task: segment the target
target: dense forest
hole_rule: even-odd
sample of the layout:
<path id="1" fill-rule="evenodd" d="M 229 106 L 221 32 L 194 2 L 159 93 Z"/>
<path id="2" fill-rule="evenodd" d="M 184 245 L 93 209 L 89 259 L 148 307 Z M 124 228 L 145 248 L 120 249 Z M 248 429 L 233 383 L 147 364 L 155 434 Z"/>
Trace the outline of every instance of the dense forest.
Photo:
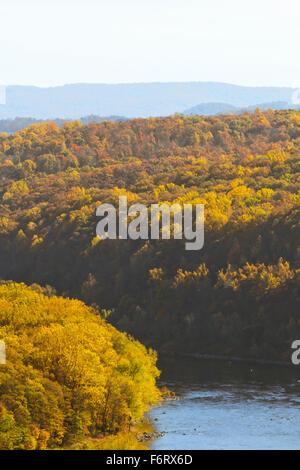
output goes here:
<path id="1" fill-rule="evenodd" d="M 83 300 L 120 330 L 128 332 L 149 346 L 162 350 L 222 354 L 256 358 L 289 360 L 291 342 L 300 337 L 300 111 L 257 110 L 253 114 L 207 117 L 202 116 L 137 119 L 128 121 L 95 123 L 85 125 L 78 121 L 65 123 L 61 129 L 54 123 L 35 124 L 11 135 L 0 133 L 0 277 L 5 280 L 40 284 L 51 292 Z M 118 204 L 119 195 L 127 195 L 129 204 L 137 201 L 148 205 L 155 202 L 205 204 L 205 248 L 197 252 L 185 251 L 184 240 L 100 240 L 96 236 L 96 207 L 103 202 Z"/>
<path id="2" fill-rule="evenodd" d="M 155 367 L 156 355 L 151 351 L 147 352 L 144 346 L 112 327 L 94 311 L 79 301 L 54 296 L 37 285 L 27 286 L 10 282 L 0 285 L 0 338 L 5 341 L 7 352 L 7 363 L 0 366 L 0 449 L 5 450 L 17 449 L 76 448 L 94 449 L 111 448 L 145 448 L 135 440 L 135 434 L 129 432 L 130 425 L 141 418 L 150 405 L 158 401 L 160 393 L 154 384 L 159 371 Z"/>

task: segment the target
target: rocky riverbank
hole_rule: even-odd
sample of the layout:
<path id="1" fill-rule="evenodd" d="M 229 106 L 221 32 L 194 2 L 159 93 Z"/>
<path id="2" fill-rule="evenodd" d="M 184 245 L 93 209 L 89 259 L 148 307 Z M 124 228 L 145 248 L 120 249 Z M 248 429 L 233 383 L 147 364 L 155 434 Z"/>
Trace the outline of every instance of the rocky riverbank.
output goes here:
<path id="1" fill-rule="evenodd" d="M 166 433 L 164 432 L 152 432 L 150 433 L 144 432 L 137 438 L 138 442 L 145 442 L 163 437 Z"/>

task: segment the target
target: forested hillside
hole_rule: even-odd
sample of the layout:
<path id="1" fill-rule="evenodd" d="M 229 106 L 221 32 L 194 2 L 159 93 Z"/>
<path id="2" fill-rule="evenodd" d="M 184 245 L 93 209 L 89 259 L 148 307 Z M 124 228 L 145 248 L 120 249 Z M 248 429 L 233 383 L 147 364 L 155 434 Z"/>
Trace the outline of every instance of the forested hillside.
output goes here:
<path id="1" fill-rule="evenodd" d="M 82 302 L 49 295 L 49 292 L 36 285 L 29 288 L 23 284 L 8 283 L 0 285 L 0 338 L 5 341 L 7 353 L 6 365 L 0 365 L 0 449 L 38 449 L 82 447 L 89 448 L 113 447 L 116 438 L 120 448 L 139 448 L 133 434 L 128 433 L 130 424 L 141 418 L 150 405 L 157 402 L 160 396 L 154 382 L 159 373 L 155 366 L 156 356 L 152 351 L 148 352 L 141 344 L 121 333 L 98 316 L 92 309 L 85 306 Z"/>
<path id="2" fill-rule="evenodd" d="M 260 358 L 289 359 L 291 340 L 300 338 L 300 111 L 275 111 L 271 110 L 236 116 L 202 117 L 174 117 L 83 125 L 79 122 L 66 123 L 61 130 L 56 124 L 33 125 L 12 135 L 0 134 L 1 213 L 0 226 L 0 276 L 5 279 L 52 286 L 60 294 L 79 298 L 99 309 L 108 309 L 107 318 L 118 328 L 129 332 L 149 345 L 170 350 L 231 354 Z M 148 205 L 155 202 L 205 203 L 205 248 L 198 252 L 185 252 L 184 241 L 99 240 L 95 235 L 97 220 L 95 211 L 100 202 L 118 203 L 118 195 L 127 195 L 129 203 L 142 202 Z"/>

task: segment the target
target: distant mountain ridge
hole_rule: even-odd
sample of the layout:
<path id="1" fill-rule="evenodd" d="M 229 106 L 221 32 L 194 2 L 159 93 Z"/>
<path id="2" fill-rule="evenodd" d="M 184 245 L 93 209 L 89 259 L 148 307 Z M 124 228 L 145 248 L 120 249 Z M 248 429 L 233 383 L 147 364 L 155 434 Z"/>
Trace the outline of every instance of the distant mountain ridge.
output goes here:
<path id="1" fill-rule="evenodd" d="M 235 112 L 238 108 L 234 106 L 227 103 L 217 103 L 214 102 L 210 103 L 200 103 L 200 104 L 186 110 L 181 114 L 183 114 L 187 116 L 194 115 L 200 115 L 211 116 L 222 113 Z"/>
<path id="2" fill-rule="evenodd" d="M 187 116 L 198 115 L 211 116 L 221 114 L 242 114 L 247 111 L 250 112 L 254 112 L 256 108 L 260 108 L 262 110 L 266 110 L 270 108 L 275 110 L 294 109 L 299 109 L 300 107 L 284 101 L 277 102 L 261 103 L 259 104 L 240 108 L 226 103 L 202 103 L 186 110 L 182 114 Z"/>
<path id="3" fill-rule="evenodd" d="M 290 103 L 294 89 L 286 87 L 248 87 L 216 82 L 185 82 L 179 83 L 172 82 L 168 83 L 136 83 L 114 84 L 73 84 L 48 88 L 42 88 L 30 86 L 7 86 L 6 91 L 6 104 L 0 105 L 0 119 L 13 119 L 17 116 L 22 117 L 30 116 L 35 119 L 75 119 L 88 115 L 109 116 L 113 115 L 124 116 L 128 118 L 158 116 L 165 116 L 176 113 L 182 113 L 186 110 L 202 103 L 227 103 L 232 106 L 240 108 L 254 106 L 260 103 L 283 102 Z"/>
<path id="4" fill-rule="evenodd" d="M 281 101 L 279 102 L 263 103 L 256 105 L 241 108 L 225 103 L 203 103 L 186 110 L 180 114 L 187 116 L 211 116 L 231 114 L 237 115 L 247 112 L 253 112 L 258 108 L 264 111 L 270 108 L 275 110 L 294 109 L 299 110 L 300 106 L 293 105 L 286 102 Z M 61 128 L 65 122 L 71 121 L 68 119 L 63 119 L 59 118 L 51 119 L 37 119 L 30 117 L 17 117 L 13 119 L 0 119 L 0 132 L 5 132 L 9 134 L 25 128 L 33 124 L 39 124 L 51 121 L 56 123 Z M 122 116 L 105 116 L 90 115 L 78 118 L 83 124 L 89 124 L 93 122 L 98 123 L 105 121 L 118 122 L 128 120 L 129 118 Z"/>
<path id="5" fill-rule="evenodd" d="M 13 119 L 0 119 L 0 132 L 5 132 L 9 134 L 25 128 L 33 124 L 40 124 L 48 121 L 51 119 L 40 120 L 42 119 L 36 119 L 29 117 L 17 117 Z M 84 124 L 89 124 L 93 122 L 100 123 L 106 121 L 117 122 L 127 120 L 127 117 L 117 116 L 107 116 L 103 117 L 92 115 L 79 118 L 80 121 Z M 62 127 L 64 123 L 69 120 L 57 118 L 50 121 L 57 123 L 59 127 Z"/>

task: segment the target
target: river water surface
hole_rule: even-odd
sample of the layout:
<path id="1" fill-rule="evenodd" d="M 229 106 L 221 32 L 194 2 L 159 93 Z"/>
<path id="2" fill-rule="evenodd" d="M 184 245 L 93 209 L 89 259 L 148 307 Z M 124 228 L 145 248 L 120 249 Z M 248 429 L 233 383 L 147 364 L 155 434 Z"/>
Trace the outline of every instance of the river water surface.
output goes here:
<path id="1" fill-rule="evenodd" d="M 164 436 L 152 442 L 151 448 L 176 450 L 195 449 L 300 449 L 300 370 L 276 366 L 257 366 L 208 360 L 184 359 L 168 359 L 164 358 L 159 360 L 159 367 L 162 372 L 160 385 L 167 385 L 170 390 L 175 392 L 177 398 L 152 409 L 150 416 L 155 425 L 156 430 L 165 432 Z"/>

